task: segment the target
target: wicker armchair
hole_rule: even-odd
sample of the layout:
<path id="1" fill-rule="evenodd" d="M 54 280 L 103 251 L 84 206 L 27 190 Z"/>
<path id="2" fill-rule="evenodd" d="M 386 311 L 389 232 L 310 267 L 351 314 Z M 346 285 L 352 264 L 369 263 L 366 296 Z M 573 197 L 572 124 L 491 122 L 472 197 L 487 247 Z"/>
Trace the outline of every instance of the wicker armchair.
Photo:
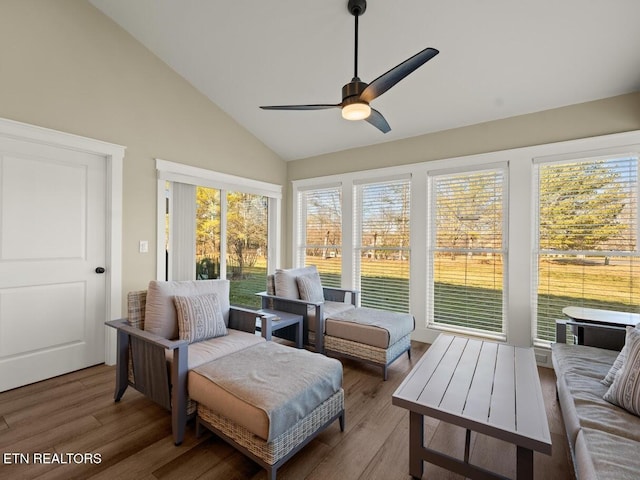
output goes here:
<path id="1" fill-rule="evenodd" d="M 303 332 L 304 344 L 314 346 L 317 353 L 324 353 L 324 321 L 329 315 L 353 309 L 358 305 L 358 291 L 346 289 L 326 287 L 322 286 L 322 301 L 311 301 L 301 298 L 297 283 L 298 277 L 318 273 L 315 266 L 295 269 L 277 269 L 275 275 L 269 275 L 267 281 L 267 290 L 257 294 L 261 297 L 262 307 L 297 314 L 303 316 Z M 288 335 L 284 329 L 277 333 L 285 332 L 283 336 Z"/>
<path id="2" fill-rule="evenodd" d="M 187 392 L 187 374 L 189 369 L 219 357 L 207 358 L 216 342 L 222 347 L 221 353 L 231 353 L 229 345 L 224 346 L 225 338 L 234 337 L 233 348 L 238 349 L 246 348 L 264 340 L 255 335 L 256 319 L 264 316 L 257 312 L 228 305 L 229 282 L 225 280 L 206 280 L 195 282 L 151 282 L 150 287 L 161 284 L 180 287 L 196 285 L 201 292 L 210 288 L 211 293 L 226 294 L 227 305 L 223 312 L 230 335 L 197 342 L 201 344 L 208 343 L 207 349 L 198 351 L 197 358 L 189 359 L 189 349 L 198 348 L 196 344 L 190 344 L 185 340 L 169 339 L 145 329 L 145 317 L 147 310 L 147 291 L 129 292 L 128 297 L 128 318 L 106 322 L 110 326 L 117 329 L 117 354 L 116 383 L 114 397 L 116 402 L 120 401 L 129 385 L 171 412 L 173 437 L 176 445 L 182 444 L 186 422 L 195 415 L 195 403 L 189 400 Z"/>

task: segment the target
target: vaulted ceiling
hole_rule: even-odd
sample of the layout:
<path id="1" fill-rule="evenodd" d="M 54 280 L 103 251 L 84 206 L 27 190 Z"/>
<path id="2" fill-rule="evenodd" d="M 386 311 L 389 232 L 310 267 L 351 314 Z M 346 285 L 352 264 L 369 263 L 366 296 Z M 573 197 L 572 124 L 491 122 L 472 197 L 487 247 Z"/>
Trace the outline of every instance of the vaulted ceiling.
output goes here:
<path id="1" fill-rule="evenodd" d="M 189 0 L 89 0 L 286 161 L 291 160 L 579 103 L 640 90 L 640 0 L 480 0 L 433 1 L 417 0 L 369 0 L 367 10 L 360 20 L 359 77 L 367 83 L 427 46 L 437 48 L 441 53 L 372 103 L 384 115 L 393 130 L 385 135 L 364 121 L 352 122 L 342 119 L 338 109 L 315 111 L 262 111 L 258 106 L 280 104 L 340 103 L 342 86 L 353 77 L 354 17 L 347 11 L 347 0 L 277 0 L 271 1 Z"/>

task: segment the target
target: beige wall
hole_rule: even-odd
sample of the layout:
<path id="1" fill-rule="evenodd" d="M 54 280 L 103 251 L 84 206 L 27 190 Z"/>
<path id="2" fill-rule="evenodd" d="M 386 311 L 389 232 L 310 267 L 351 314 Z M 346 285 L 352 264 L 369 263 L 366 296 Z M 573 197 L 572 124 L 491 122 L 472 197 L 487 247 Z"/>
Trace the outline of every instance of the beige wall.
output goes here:
<path id="1" fill-rule="evenodd" d="M 412 163 L 585 137 L 640 129 L 640 93 L 632 94 L 380 144 L 286 163 L 245 130 L 109 19 L 84 0 L 0 0 L 0 117 L 11 119 L 120 144 L 127 147 L 124 167 L 123 292 L 143 287 L 155 276 L 155 235 L 156 189 L 154 157 L 283 185 L 297 179 Z M 150 253 L 137 253 L 138 240 L 150 240 Z M 291 202 L 285 199 L 286 211 L 282 221 L 285 232 L 291 213 Z M 291 248 L 289 244 L 283 257 L 285 266 L 289 263 Z"/>
<path id="2" fill-rule="evenodd" d="M 595 101 L 443 131 L 416 137 L 364 147 L 288 162 L 287 218 L 292 218 L 292 193 L 291 181 L 321 176 L 430 161 L 576 139 L 629 131 L 640 130 L 640 92 Z M 286 248 L 285 263 L 290 262 L 292 255 L 291 234 L 285 236 Z"/>
<path id="3" fill-rule="evenodd" d="M 123 273 L 123 292 L 143 288 L 156 274 L 156 181 L 154 157 L 282 185 L 286 184 L 286 163 L 113 22 L 84 0 L 2 0 L 0 4 L 0 113 L 1 117 L 119 144 L 127 147 L 124 164 Z M 150 253 L 141 255 L 138 251 L 138 240 L 150 240 Z"/>
<path id="4" fill-rule="evenodd" d="M 397 141 L 359 148 L 288 162 L 288 180 L 292 180 L 429 161 L 535 145 L 636 130 L 640 129 L 640 92 L 524 115 L 448 130 Z"/>

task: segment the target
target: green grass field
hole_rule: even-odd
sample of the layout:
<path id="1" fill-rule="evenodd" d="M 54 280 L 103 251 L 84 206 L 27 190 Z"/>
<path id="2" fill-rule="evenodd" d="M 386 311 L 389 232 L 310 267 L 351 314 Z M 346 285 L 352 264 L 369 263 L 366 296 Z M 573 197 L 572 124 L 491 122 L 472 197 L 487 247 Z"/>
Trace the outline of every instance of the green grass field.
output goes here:
<path id="1" fill-rule="evenodd" d="M 540 262 L 540 276 L 545 278 L 545 283 L 538 288 L 538 339 L 552 341 L 555 337 L 555 319 L 563 318 L 562 308 L 569 305 L 623 311 L 640 312 L 640 260 L 610 259 L 608 266 L 602 258 L 574 260 L 548 258 Z M 479 259 L 471 259 L 460 256 L 455 258 L 438 258 L 438 272 L 446 272 L 440 275 L 436 272 L 436 284 L 434 288 L 434 315 L 437 322 L 455 326 L 463 326 L 501 333 L 503 327 L 499 322 L 502 315 L 502 290 L 478 287 L 496 272 L 496 264 Z M 397 267 L 398 261 L 386 260 L 367 261 L 362 260 L 361 304 L 365 306 L 407 311 L 409 307 L 409 279 Z M 231 303 L 251 307 L 260 307 L 260 301 L 255 293 L 266 289 L 266 267 L 259 266 L 244 269 L 242 277 L 234 277 L 232 269 L 228 274 L 231 281 Z M 340 258 L 321 259 L 309 257 L 306 263 L 318 265 L 324 286 L 340 286 Z M 569 286 L 581 285 L 579 291 L 573 291 Z M 466 287 L 462 282 L 454 279 L 465 279 Z"/>

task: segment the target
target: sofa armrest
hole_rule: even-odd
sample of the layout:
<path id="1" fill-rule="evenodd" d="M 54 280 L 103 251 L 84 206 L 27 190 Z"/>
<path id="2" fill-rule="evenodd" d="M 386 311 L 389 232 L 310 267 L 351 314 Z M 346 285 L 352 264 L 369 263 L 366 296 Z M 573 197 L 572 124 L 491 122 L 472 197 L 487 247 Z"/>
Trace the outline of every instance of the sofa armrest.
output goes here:
<path id="1" fill-rule="evenodd" d="M 168 350 L 173 350 L 188 345 L 188 341 L 184 340 L 168 340 L 165 338 L 147 331 L 139 329 L 130 325 L 126 319 L 120 319 L 116 320 L 105 322 L 106 325 L 114 328 L 121 332 L 125 333 L 130 336 L 136 337 L 143 341 L 152 345 L 158 346 Z"/>
<path id="2" fill-rule="evenodd" d="M 116 385 L 114 396 L 116 402 L 120 401 L 128 385 L 134 388 L 155 402 L 172 412 L 172 428 L 175 444 L 180 445 L 183 440 L 187 417 L 186 408 L 186 384 L 188 369 L 188 342 L 184 340 L 169 340 L 154 334 L 129 325 L 126 319 L 105 322 L 107 326 L 117 329 L 117 352 Z M 130 354 L 132 359 L 133 377 L 133 382 L 129 382 L 128 371 Z M 168 376 L 166 354 L 168 349 L 172 356 L 171 369 Z"/>
<path id="3" fill-rule="evenodd" d="M 266 318 L 266 315 L 251 309 L 244 308 L 236 306 L 231 306 L 229 313 L 229 328 L 244 331 L 250 333 L 255 333 L 256 325 L 256 320 L 258 317 L 262 318 Z"/>
<path id="4" fill-rule="evenodd" d="M 338 288 L 332 287 L 323 287 L 323 291 L 325 300 L 329 301 L 342 302 L 346 303 L 347 297 L 352 305 L 357 306 L 358 304 L 358 299 L 359 291 L 355 290 Z"/>
<path id="5" fill-rule="evenodd" d="M 270 295 L 265 292 L 260 292 L 255 294 L 262 298 L 263 304 L 265 300 L 271 300 L 279 302 L 285 304 L 295 305 L 312 306 L 317 306 L 322 304 L 324 302 L 312 302 L 300 299 L 294 299 L 286 297 L 281 297 L 274 295 Z M 281 308 L 277 310 L 282 310 Z"/>

